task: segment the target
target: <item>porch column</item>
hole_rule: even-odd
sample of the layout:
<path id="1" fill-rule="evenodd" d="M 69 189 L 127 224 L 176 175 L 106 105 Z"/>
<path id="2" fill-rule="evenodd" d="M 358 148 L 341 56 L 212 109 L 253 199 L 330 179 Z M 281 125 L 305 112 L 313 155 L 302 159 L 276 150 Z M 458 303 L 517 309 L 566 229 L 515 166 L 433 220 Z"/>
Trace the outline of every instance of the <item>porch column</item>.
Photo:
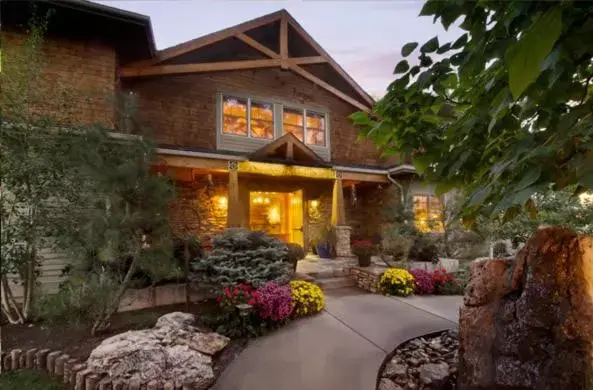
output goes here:
<path id="1" fill-rule="evenodd" d="M 336 236 L 336 255 L 339 257 L 349 257 L 353 256 L 350 243 L 351 227 L 346 225 L 345 210 L 343 193 L 342 176 L 341 172 L 336 172 L 336 178 L 334 182 L 332 202 L 332 212 L 331 223 L 335 230 Z"/>
<path id="2" fill-rule="evenodd" d="M 241 227 L 242 211 L 239 193 L 238 170 L 238 161 L 229 161 L 228 164 L 229 175 L 228 192 L 227 226 L 228 228 L 235 227 Z"/>

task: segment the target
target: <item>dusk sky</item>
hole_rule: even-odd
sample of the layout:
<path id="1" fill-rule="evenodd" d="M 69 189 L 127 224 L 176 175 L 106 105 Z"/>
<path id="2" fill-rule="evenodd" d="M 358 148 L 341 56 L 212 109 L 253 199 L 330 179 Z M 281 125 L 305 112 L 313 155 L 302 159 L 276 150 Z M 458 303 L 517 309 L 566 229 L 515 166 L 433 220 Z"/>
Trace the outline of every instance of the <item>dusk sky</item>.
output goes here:
<path id="1" fill-rule="evenodd" d="M 375 96 L 381 96 L 394 77 L 392 73 L 395 65 L 401 58 L 400 47 L 408 41 L 423 42 L 438 34 L 440 42 L 452 40 L 461 34 L 456 28 L 447 32 L 438 24 L 434 25 L 430 17 L 417 17 L 424 1 L 393 0 L 375 1 L 300 1 L 296 0 L 280 1 L 269 1 L 173 0 L 110 0 L 101 0 L 96 2 L 151 16 L 157 48 L 161 49 L 285 8 L 304 28 L 366 91 Z"/>

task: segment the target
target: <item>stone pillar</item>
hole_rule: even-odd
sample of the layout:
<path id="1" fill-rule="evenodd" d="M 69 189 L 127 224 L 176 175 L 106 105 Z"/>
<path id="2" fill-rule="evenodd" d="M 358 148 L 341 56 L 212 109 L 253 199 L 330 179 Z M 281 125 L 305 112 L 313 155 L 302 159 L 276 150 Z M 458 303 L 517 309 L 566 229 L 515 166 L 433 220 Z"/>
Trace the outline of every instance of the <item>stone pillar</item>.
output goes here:
<path id="1" fill-rule="evenodd" d="M 335 248 L 337 257 L 349 257 L 353 256 L 350 243 L 351 227 L 346 225 L 345 210 L 343 192 L 342 177 L 341 172 L 336 172 L 336 178 L 334 183 L 332 201 L 332 210 L 331 223 L 335 230 L 336 238 Z"/>
<path id="2" fill-rule="evenodd" d="M 460 337 L 458 390 L 493 389 L 497 388 L 545 390 L 566 389 L 592 389 L 593 383 L 593 237 L 583 237 L 568 229 L 558 228 L 539 229 L 513 260 L 491 259 L 474 262 L 460 315 Z"/>
<path id="3" fill-rule="evenodd" d="M 242 215 L 242 211 L 239 192 L 238 171 L 238 161 L 229 161 L 228 165 L 229 171 L 228 199 L 227 220 L 227 227 L 231 228 L 234 227 L 241 227 Z"/>

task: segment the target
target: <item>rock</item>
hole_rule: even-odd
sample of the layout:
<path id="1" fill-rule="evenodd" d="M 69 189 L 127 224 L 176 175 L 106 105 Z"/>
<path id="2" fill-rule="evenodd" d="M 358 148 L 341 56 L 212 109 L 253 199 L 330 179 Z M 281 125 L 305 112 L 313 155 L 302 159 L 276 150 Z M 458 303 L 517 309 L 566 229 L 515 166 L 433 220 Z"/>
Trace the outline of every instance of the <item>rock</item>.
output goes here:
<path id="1" fill-rule="evenodd" d="M 169 327 L 177 329 L 186 329 L 189 327 L 193 327 L 196 321 L 195 315 L 189 313 L 177 312 L 173 312 L 164 315 L 159 318 L 155 324 L 154 328 L 158 328 Z"/>
<path id="2" fill-rule="evenodd" d="M 396 377 L 405 376 L 407 372 L 407 368 L 405 365 L 401 364 L 395 364 L 391 362 L 386 365 L 382 375 L 383 377 L 392 378 Z"/>
<path id="3" fill-rule="evenodd" d="M 419 377 L 422 383 L 426 385 L 438 385 L 444 383 L 447 379 L 449 375 L 449 366 L 445 363 L 438 364 L 425 364 L 420 367 Z"/>
<path id="4" fill-rule="evenodd" d="M 192 388 L 201 389 L 207 388 L 214 379 L 213 363 L 211 356 L 224 348 L 231 340 L 215 333 L 201 333 L 193 325 L 196 319 L 193 315 L 185 313 L 171 313 L 159 318 L 154 328 L 136 331 L 130 331 L 106 339 L 91 352 L 87 364 L 92 373 L 100 376 L 107 375 L 113 381 L 123 380 L 144 383 L 153 381 L 173 383 L 176 387 L 180 387 L 187 383 L 192 383 Z"/>
<path id="5" fill-rule="evenodd" d="M 401 386 L 398 385 L 392 381 L 386 378 L 382 378 L 379 383 L 378 390 L 403 390 Z"/>
<path id="6" fill-rule="evenodd" d="M 510 282 L 506 276 L 507 272 L 512 266 L 512 261 L 501 259 L 489 259 L 491 260 L 474 261 L 471 266 L 471 278 L 465 291 L 464 302 L 465 306 L 480 306 L 491 302 L 496 299 L 501 297 L 511 291 Z"/>
<path id="7" fill-rule="evenodd" d="M 419 359 L 413 358 L 411 358 L 407 360 L 407 364 L 408 362 L 411 366 L 415 367 L 419 365 L 420 365 L 420 363 Z"/>

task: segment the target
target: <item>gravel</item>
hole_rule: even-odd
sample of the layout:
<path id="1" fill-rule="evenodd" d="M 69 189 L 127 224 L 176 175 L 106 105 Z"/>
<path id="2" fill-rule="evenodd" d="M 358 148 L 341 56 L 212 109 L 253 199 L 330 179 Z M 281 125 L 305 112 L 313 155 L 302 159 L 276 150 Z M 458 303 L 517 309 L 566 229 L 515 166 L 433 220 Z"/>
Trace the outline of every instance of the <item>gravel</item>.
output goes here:
<path id="1" fill-rule="evenodd" d="M 448 330 L 436 336 L 430 337 L 420 337 L 409 341 L 401 345 L 395 350 L 392 359 L 386 363 L 381 375 L 378 390 L 397 389 L 424 390 L 449 390 L 456 389 L 458 354 L 459 343 L 457 330 Z"/>

